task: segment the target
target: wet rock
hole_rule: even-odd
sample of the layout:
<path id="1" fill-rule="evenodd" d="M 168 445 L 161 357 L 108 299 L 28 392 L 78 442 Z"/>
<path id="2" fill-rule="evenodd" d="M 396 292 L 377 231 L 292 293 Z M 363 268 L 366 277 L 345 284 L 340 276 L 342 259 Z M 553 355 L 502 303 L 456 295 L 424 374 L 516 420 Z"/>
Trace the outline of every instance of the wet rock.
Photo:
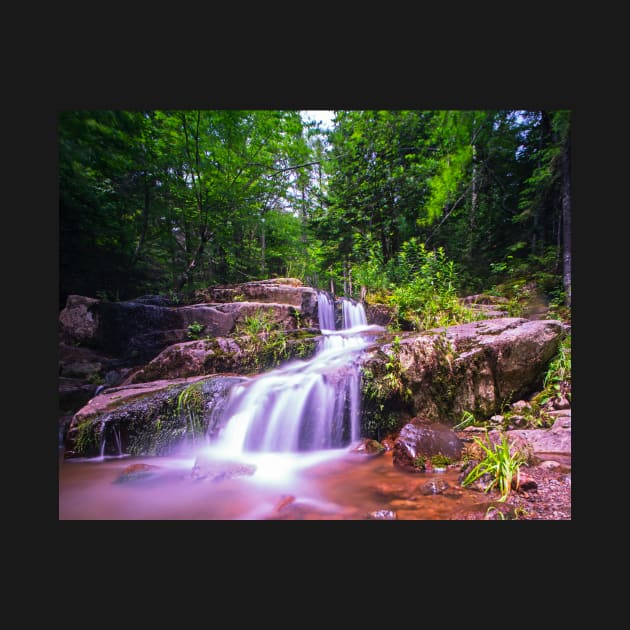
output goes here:
<path id="1" fill-rule="evenodd" d="M 357 445 L 352 451 L 358 453 L 371 454 L 379 454 L 383 453 L 387 450 L 384 445 L 376 440 L 372 439 L 365 439 Z"/>
<path id="2" fill-rule="evenodd" d="M 141 463 L 137 463 L 126 467 L 120 474 L 115 481 L 115 483 L 125 483 L 132 482 L 149 478 L 153 478 L 160 469 L 158 466 Z"/>
<path id="3" fill-rule="evenodd" d="M 378 510 L 371 512 L 367 516 L 367 520 L 397 520 L 397 515 L 395 511 L 382 509 L 384 510 Z"/>
<path id="4" fill-rule="evenodd" d="M 528 492 L 528 493 L 537 491 L 538 485 L 536 481 L 533 478 L 526 474 L 521 472 L 519 476 L 518 487 L 516 485 L 517 481 L 516 478 L 513 478 L 512 483 L 512 488 L 517 490 L 521 492 Z"/>
<path id="5" fill-rule="evenodd" d="M 283 495 L 273 509 L 272 514 L 276 514 L 287 508 L 287 506 L 295 501 L 295 496 L 291 495 Z"/>
<path id="6" fill-rule="evenodd" d="M 424 483 L 420 486 L 420 490 L 421 494 L 425 495 L 440 494 L 451 486 L 446 481 L 439 479 L 434 480 L 430 480 Z"/>
<path id="7" fill-rule="evenodd" d="M 416 467 L 414 461 L 419 455 L 429 459 L 434 455 L 441 454 L 452 460 L 458 460 L 461 454 L 463 443 L 452 429 L 445 425 L 434 423 L 423 423 L 420 418 L 416 418 L 402 428 L 395 442 L 393 452 L 393 461 L 394 465 L 405 470 L 414 471 Z"/>
<path id="8" fill-rule="evenodd" d="M 186 379 L 176 379 L 108 388 L 92 398 L 75 413 L 67 432 L 65 458 L 98 455 L 101 434 L 105 425 L 109 430 L 116 429 L 121 439 L 122 452 L 137 455 L 167 455 L 181 446 L 190 436 L 187 415 L 178 411 L 178 397 L 184 389 L 197 383 L 203 413 L 201 430 L 210 432 L 222 428 L 212 426 L 211 409 L 224 400 L 231 386 L 244 379 L 236 376 L 209 376 Z M 93 439 L 85 440 L 89 434 Z"/>
<path id="9" fill-rule="evenodd" d="M 387 453 L 393 450 L 395 443 L 395 437 L 385 437 L 381 442 Z"/>

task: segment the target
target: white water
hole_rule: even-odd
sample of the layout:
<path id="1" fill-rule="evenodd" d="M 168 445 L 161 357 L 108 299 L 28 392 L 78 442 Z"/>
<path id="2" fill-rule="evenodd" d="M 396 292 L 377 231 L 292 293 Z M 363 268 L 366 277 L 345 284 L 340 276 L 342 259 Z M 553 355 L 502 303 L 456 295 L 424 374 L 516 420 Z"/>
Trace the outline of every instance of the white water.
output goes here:
<path id="1" fill-rule="evenodd" d="M 360 375 L 356 361 L 370 339 L 361 333 L 382 328 L 375 326 L 368 326 L 363 306 L 346 299 L 342 301 L 344 329 L 335 331 L 334 304 L 327 294 L 321 292 L 318 297 L 318 314 L 323 337 L 318 353 L 308 361 L 296 361 L 233 387 L 223 411 L 224 428 L 210 449 L 223 457 L 240 458 L 247 453 L 247 460 L 252 462 L 252 455 L 257 454 L 256 459 L 276 462 L 277 458 L 260 458 L 262 454 L 317 452 L 343 449 L 360 439 Z"/>

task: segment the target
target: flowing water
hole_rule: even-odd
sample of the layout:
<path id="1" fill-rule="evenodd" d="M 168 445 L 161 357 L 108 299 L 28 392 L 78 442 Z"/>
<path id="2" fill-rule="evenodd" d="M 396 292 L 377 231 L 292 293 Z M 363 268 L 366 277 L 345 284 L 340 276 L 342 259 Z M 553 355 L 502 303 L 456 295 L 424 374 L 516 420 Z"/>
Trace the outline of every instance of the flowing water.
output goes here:
<path id="1" fill-rule="evenodd" d="M 334 303 L 328 294 L 321 292 L 317 298 L 322 336 L 319 352 L 308 361 L 294 361 L 272 371 L 236 382 L 218 413 L 219 434 L 192 453 L 168 457 L 105 456 L 103 447 L 100 458 L 64 460 L 60 453 L 59 480 L 59 519 L 180 519 L 366 519 L 371 512 L 392 510 L 405 519 L 446 519 L 463 506 L 484 500 L 458 488 L 456 470 L 430 474 L 402 472 L 393 466 L 391 452 L 376 456 L 355 452 L 354 448 L 360 440 L 360 373 L 356 362 L 375 332 L 383 331 L 379 326 L 368 326 L 362 304 L 342 299 L 341 328 L 336 330 Z M 234 465 L 248 467 L 248 474 L 191 475 L 199 463 L 213 462 L 234 471 Z M 121 474 L 133 463 L 146 467 L 133 481 Z M 442 490 L 434 495 L 435 484 L 442 484 Z"/>

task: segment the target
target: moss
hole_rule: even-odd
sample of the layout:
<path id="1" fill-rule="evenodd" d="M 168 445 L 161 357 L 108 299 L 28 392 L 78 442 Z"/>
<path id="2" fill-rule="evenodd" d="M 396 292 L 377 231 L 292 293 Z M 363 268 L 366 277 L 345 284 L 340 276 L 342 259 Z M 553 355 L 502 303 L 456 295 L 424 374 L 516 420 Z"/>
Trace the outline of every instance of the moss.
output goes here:
<path id="1" fill-rule="evenodd" d="M 361 425 L 361 435 L 373 439 L 380 440 L 388 434 L 397 433 L 411 415 L 409 408 L 409 398 L 401 396 L 400 391 L 391 387 L 391 381 L 386 378 L 387 373 L 383 367 L 382 373 L 377 374 L 369 367 L 363 366 L 361 370 L 361 392 L 362 402 Z"/>
<path id="2" fill-rule="evenodd" d="M 187 427 L 179 412 L 176 398 L 169 398 L 157 409 L 148 408 L 136 410 L 131 416 L 127 424 L 128 433 L 127 452 L 133 455 L 167 455 L 175 445 L 179 445 L 186 435 Z"/>
<path id="3" fill-rule="evenodd" d="M 459 380 L 456 376 L 457 367 L 455 367 L 454 360 L 456 356 L 455 350 L 444 332 L 442 332 L 437 337 L 434 344 L 434 363 L 433 376 L 430 384 L 432 396 L 440 415 L 445 418 L 450 416 L 452 411 L 454 401 L 457 394 Z"/>
<path id="4" fill-rule="evenodd" d="M 101 443 L 103 426 L 107 432 L 107 445 L 114 434 L 120 439 L 123 452 L 133 455 L 167 455 L 185 442 L 203 439 L 207 429 L 204 395 L 201 390 L 204 380 L 188 385 L 174 384 L 163 390 L 122 399 L 117 408 L 109 407 L 106 414 L 95 414 L 76 427 L 73 448 L 74 454 L 85 456 L 98 455 Z"/>
<path id="5" fill-rule="evenodd" d="M 241 373 L 254 373 L 277 367 L 285 362 L 294 358 L 305 358 L 313 355 L 316 350 L 316 340 L 315 335 L 307 336 L 298 340 L 290 339 L 283 330 L 274 330 L 268 333 L 253 335 L 245 335 L 239 338 L 240 345 L 242 352 L 239 363 Z"/>
<path id="6" fill-rule="evenodd" d="M 94 417 L 90 417 L 79 424 L 76 428 L 76 433 L 74 439 L 73 449 L 74 453 L 80 456 L 92 456 L 99 453 L 101 434 L 100 423 L 94 423 Z"/>
<path id="7" fill-rule="evenodd" d="M 431 456 L 431 464 L 435 467 L 445 467 L 452 463 L 452 460 L 448 457 L 440 453 Z"/>
<path id="8" fill-rule="evenodd" d="M 202 390 L 203 382 L 201 381 L 192 384 L 185 388 L 179 395 L 177 399 L 177 413 L 180 419 L 184 418 L 186 421 L 186 438 L 194 442 L 203 438 L 207 428 L 204 424 L 204 412 L 205 402 Z"/>

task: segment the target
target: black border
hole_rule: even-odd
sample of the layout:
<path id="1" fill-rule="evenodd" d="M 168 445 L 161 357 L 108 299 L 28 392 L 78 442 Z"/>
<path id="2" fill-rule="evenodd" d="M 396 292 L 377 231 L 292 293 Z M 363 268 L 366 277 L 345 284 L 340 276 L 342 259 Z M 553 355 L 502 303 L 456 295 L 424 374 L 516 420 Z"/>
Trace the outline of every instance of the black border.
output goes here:
<path id="1" fill-rule="evenodd" d="M 355 522 L 280 523 L 276 522 L 157 522 L 127 523 L 58 521 L 57 453 L 56 448 L 58 271 L 57 162 L 56 120 L 59 111 L 67 109 L 181 108 L 340 109 L 522 108 L 571 109 L 573 113 L 573 247 L 574 307 L 585 299 L 579 291 L 584 272 L 578 234 L 584 229 L 580 215 L 593 207 L 592 173 L 603 174 L 593 147 L 595 121 L 584 104 L 587 88 L 577 78 L 570 62 L 563 69 L 553 56 L 543 64 L 534 58 L 517 63 L 501 46 L 478 45 L 469 59 L 467 50 L 457 49 L 454 60 L 443 61 L 444 49 L 433 43 L 422 48 L 402 66 L 397 58 L 379 56 L 376 42 L 371 41 L 343 56 L 299 58 L 298 68 L 284 69 L 282 61 L 248 52 L 246 65 L 213 63 L 186 73 L 187 55 L 170 50 L 177 63 L 161 66 L 167 53 L 120 58 L 115 65 L 104 54 L 81 73 L 67 73 L 69 57 L 65 57 L 55 76 L 57 84 L 53 94 L 33 97 L 28 129 L 35 134 L 22 153 L 21 181 L 14 184 L 19 198 L 12 203 L 13 213 L 25 223 L 16 231 L 26 240 L 26 251 L 12 254 L 20 269 L 28 269 L 18 282 L 25 294 L 22 300 L 31 303 L 35 294 L 37 307 L 34 329 L 36 361 L 31 352 L 22 376 L 30 375 L 20 403 L 27 401 L 29 419 L 19 418 L 37 428 L 27 434 L 43 441 L 35 467 L 44 462 L 44 470 L 36 473 L 38 487 L 45 488 L 45 496 L 34 505 L 38 515 L 28 515 L 42 528 L 52 520 L 53 539 L 50 544 L 64 549 L 78 564 L 97 539 L 109 539 L 108 546 L 124 555 L 124 541 L 134 546 L 126 551 L 135 557 L 144 550 L 148 557 L 156 551 L 151 537 L 158 536 L 165 557 L 180 545 L 182 553 L 229 535 L 236 565 L 247 555 L 289 560 L 298 546 L 301 559 L 316 561 L 320 552 L 329 560 L 343 558 L 344 564 L 361 558 L 368 540 L 380 553 L 399 547 L 404 555 L 417 545 L 425 555 L 432 550 L 427 537 L 439 537 L 444 548 L 459 540 L 463 546 L 459 560 L 465 562 L 464 546 L 488 543 L 487 534 L 497 546 L 503 534 L 529 537 L 534 530 L 552 538 L 557 559 L 569 522 L 517 522 L 509 529 L 501 524 L 468 525 L 458 522 L 398 522 L 394 524 Z M 586 395 L 578 389 L 582 369 L 577 365 L 573 396 L 580 406 Z M 16 356 L 24 356 L 24 346 L 17 340 Z M 23 145 L 22 130 L 17 127 L 18 143 Z M 204 58 L 217 59 L 215 48 Z M 444 34 L 444 47 L 453 38 Z M 583 346 L 573 333 L 574 345 Z M 580 350 L 573 360 L 583 361 Z"/>

